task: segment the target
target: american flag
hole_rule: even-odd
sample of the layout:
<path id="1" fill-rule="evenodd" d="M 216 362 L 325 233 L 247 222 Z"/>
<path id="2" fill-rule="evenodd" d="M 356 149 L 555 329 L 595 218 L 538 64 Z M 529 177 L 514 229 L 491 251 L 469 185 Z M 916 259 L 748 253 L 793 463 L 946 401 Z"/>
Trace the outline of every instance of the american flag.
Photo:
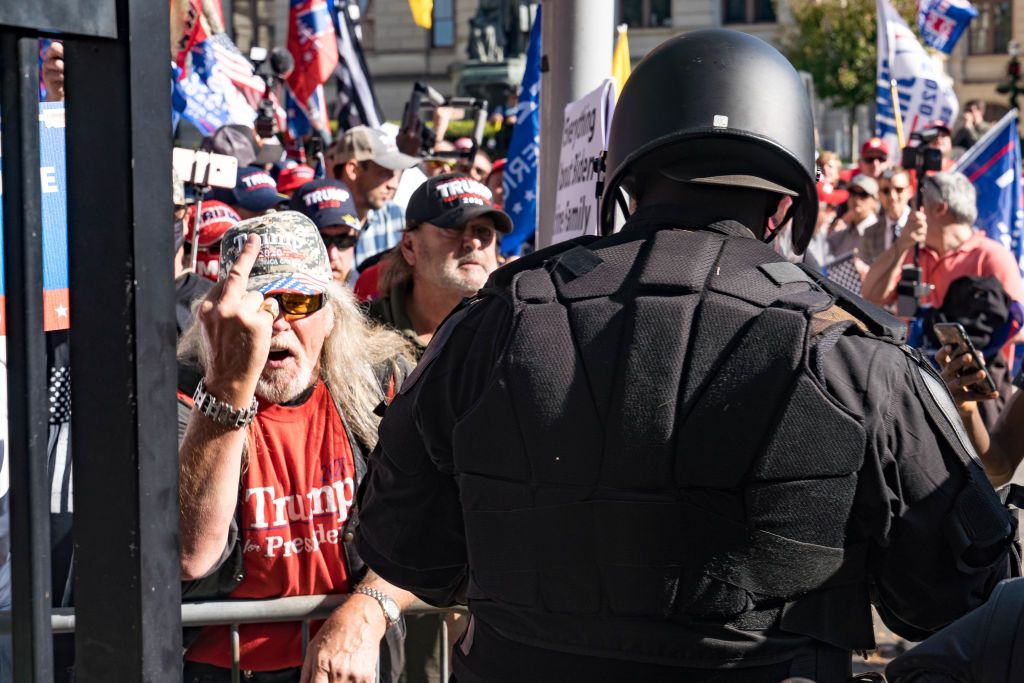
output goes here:
<path id="1" fill-rule="evenodd" d="M 193 49 L 193 68 L 205 80 L 211 74 L 217 71 L 224 74 L 246 97 L 255 108 L 264 94 L 265 86 L 264 79 L 256 74 L 253 66 L 237 47 L 226 33 L 216 33 Z"/>
<path id="2" fill-rule="evenodd" d="M 194 71 L 205 81 L 218 74 L 228 79 L 243 96 L 253 110 L 257 110 L 265 92 L 265 83 L 262 77 L 256 74 L 253 65 L 242 53 L 226 33 L 221 32 L 213 35 L 193 49 L 192 54 Z M 270 98 L 274 105 L 275 115 L 279 129 L 283 130 L 286 125 L 286 114 L 275 94 L 271 91 Z"/>
<path id="3" fill-rule="evenodd" d="M 325 281 L 308 275 L 304 273 L 295 273 L 280 278 L 260 287 L 258 291 L 264 295 L 283 292 L 291 292 L 309 295 L 322 294 L 327 288 L 329 283 Z"/>

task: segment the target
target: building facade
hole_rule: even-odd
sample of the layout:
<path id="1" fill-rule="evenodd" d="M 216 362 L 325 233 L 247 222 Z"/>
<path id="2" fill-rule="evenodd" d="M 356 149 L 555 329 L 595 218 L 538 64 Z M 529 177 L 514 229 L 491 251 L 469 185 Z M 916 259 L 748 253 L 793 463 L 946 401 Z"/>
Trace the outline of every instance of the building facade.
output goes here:
<path id="1" fill-rule="evenodd" d="M 987 103 L 986 119 L 996 119 L 1008 110 L 1008 96 L 997 92 L 996 87 L 1007 79 L 1008 53 L 1012 41 L 1024 41 L 1024 0 L 973 0 L 973 4 L 980 14 L 972 22 L 967 34 L 960 40 L 947 62 L 947 71 L 953 79 L 956 91 L 961 103 L 971 99 L 980 99 Z"/>
<path id="2" fill-rule="evenodd" d="M 363 44 L 382 110 L 387 120 L 398 121 L 416 80 L 425 81 L 444 94 L 454 94 L 468 60 L 467 51 L 471 38 L 470 20 L 476 15 L 482 0 L 433 0 L 433 28 L 425 30 L 414 23 L 407 0 L 360 0 Z M 785 0 L 591 0 L 595 2 L 615 2 L 618 21 L 629 25 L 630 52 L 634 63 L 668 37 L 700 28 L 723 26 L 747 32 L 778 45 L 786 19 Z M 1008 97 L 997 92 L 996 87 L 1006 79 L 1009 46 L 1013 40 L 1024 42 L 1024 0 L 973 0 L 979 14 L 945 63 L 961 102 L 976 98 L 988 103 L 988 118 L 995 119 L 1007 110 Z M 287 3 L 282 0 L 233 0 L 224 4 L 239 46 L 246 52 L 250 44 L 285 45 L 287 34 Z M 873 133 L 873 108 L 865 105 L 852 120 L 848 112 L 835 110 L 814 98 L 814 106 L 821 147 L 832 149 L 850 160 L 859 142 Z M 517 83 L 523 66 L 512 59 L 509 76 Z"/>

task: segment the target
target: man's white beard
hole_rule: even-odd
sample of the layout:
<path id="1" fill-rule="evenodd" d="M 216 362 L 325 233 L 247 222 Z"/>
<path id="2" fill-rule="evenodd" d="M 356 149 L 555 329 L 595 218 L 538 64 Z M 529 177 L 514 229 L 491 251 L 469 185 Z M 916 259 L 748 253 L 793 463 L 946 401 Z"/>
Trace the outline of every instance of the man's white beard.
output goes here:
<path id="1" fill-rule="evenodd" d="M 465 273 L 459 270 L 459 265 L 470 260 L 483 261 L 483 257 L 473 259 L 478 254 L 467 254 L 455 262 L 447 262 L 441 266 L 438 279 L 443 286 L 453 291 L 457 291 L 460 295 L 466 297 L 475 295 L 486 282 L 489 274 L 480 269 L 480 272 Z"/>
<path id="2" fill-rule="evenodd" d="M 297 397 L 314 383 L 313 370 L 301 366 L 291 377 L 287 376 L 283 370 L 264 371 L 257 383 L 256 395 L 265 401 L 276 404 L 286 403 Z"/>

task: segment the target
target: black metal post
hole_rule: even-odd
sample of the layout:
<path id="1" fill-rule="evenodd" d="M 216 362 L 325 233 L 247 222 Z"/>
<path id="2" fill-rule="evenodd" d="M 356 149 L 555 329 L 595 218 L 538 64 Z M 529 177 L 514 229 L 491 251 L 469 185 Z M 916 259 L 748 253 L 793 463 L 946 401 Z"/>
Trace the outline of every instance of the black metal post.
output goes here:
<path id="1" fill-rule="evenodd" d="M 76 681 L 96 682 L 181 681 L 180 574 L 178 551 L 175 329 L 172 258 L 171 150 L 169 64 L 169 18 L 166 4 L 144 0 L 117 0 L 118 41 L 82 40 L 66 44 L 69 252 L 75 513 Z"/>
<path id="2" fill-rule="evenodd" d="M 51 587 L 47 449 L 48 419 L 46 362 L 43 332 L 42 279 L 42 235 L 40 174 L 38 40 L 8 30 L 0 33 L 0 128 L 4 175 L 3 218 L 6 305 L 11 522 L 12 559 L 14 678 L 19 683 L 52 681 L 52 642 L 50 625 Z"/>

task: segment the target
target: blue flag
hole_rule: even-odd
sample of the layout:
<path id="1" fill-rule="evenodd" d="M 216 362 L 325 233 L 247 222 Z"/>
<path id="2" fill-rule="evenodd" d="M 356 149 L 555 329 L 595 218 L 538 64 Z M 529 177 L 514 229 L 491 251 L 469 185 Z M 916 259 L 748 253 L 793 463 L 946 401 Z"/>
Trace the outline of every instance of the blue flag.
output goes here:
<path id="1" fill-rule="evenodd" d="M 538 196 L 540 51 L 541 53 L 541 6 L 538 6 L 536 17 L 531 33 L 525 69 L 517 104 L 517 118 L 511 139 L 503 176 L 503 186 L 505 197 L 504 209 L 513 220 L 513 231 L 502 238 L 501 253 L 505 256 L 518 256 L 524 242 L 532 238 L 536 232 Z"/>
<path id="2" fill-rule="evenodd" d="M 44 330 L 49 331 L 69 328 L 69 286 L 67 244 L 67 204 L 66 200 L 67 178 L 65 147 L 65 117 L 64 102 L 44 102 L 39 104 L 40 166 L 43 267 L 43 308 Z M 6 294 L 3 273 L 3 232 L 2 211 L 0 211 L 0 336 L 6 335 Z"/>
<path id="3" fill-rule="evenodd" d="M 921 0 L 918 4 L 918 24 L 922 37 L 927 45 L 946 54 L 950 54 L 958 40 L 973 18 L 979 15 L 977 11 L 967 0 Z"/>
<path id="4" fill-rule="evenodd" d="M 1024 254 L 1022 239 L 1021 173 L 1021 148 L 1017 128 L 1018 110 L 1011 110 L 976 143 L 957 163 L 955 169 L 968 177 L 976 188 L 978 216 L 976 223 L 977 227 L 984 230 L 989 237 L 1009 248 L 1021 265 Z"/>

